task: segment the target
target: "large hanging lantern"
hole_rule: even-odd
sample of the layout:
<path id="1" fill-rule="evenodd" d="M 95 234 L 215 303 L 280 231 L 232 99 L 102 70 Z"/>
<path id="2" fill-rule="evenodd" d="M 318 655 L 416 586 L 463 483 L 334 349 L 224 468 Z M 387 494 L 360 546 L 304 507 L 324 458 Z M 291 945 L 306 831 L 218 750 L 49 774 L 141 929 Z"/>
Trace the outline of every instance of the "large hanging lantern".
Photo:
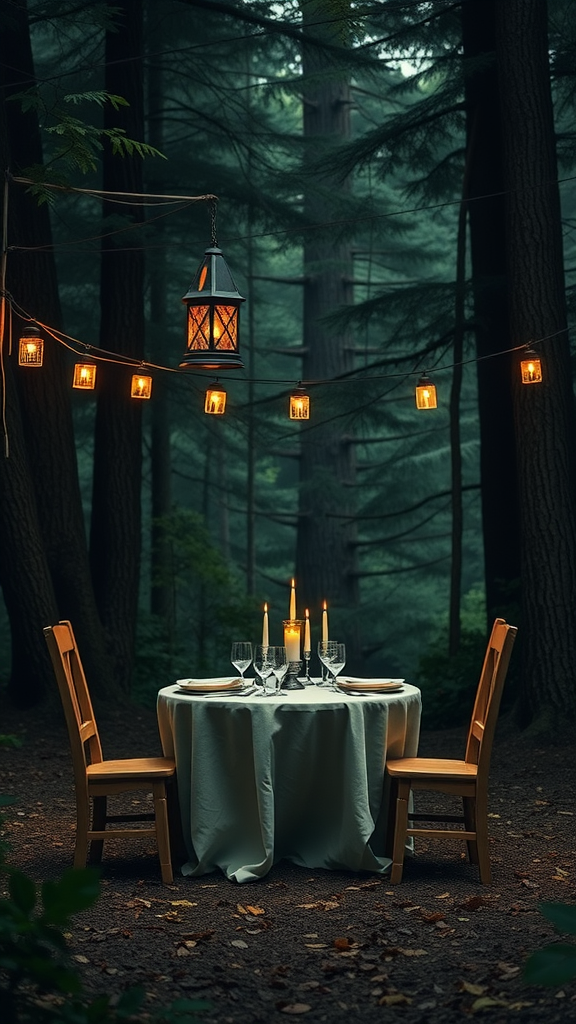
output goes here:
<path id="1" fill-rule="evenodd" d="M 44 342 L 38 327 L 30 325 L 22 329 L 19 340 L 19 365 L 26 366 L 42 366 L 43 362 Z"/>
<path id="2" fill-rule="evenodd" d="M 523 384 L 542 383 L 542 372 L 541 361 L 538 355 L 532 348 L 528 347 L 525 351 L 524 357 L 521 361 L 521 379 Z"/>
<path id="3" fill-rule="evenodd" d="M 214 244 L 205 251 L 205 257 L 198 269 L 189 290 L 182 300 L 187 305 L 187 347 L 180 363 L 180 368 L 220 370 L 244 368 L 239 352 L 239 308 L 244 299 L 238 292 L 228 267 L 218 246 Z"/>
<path id="4" fill-rule="evenodd" d="M 418 409 L 433 409 L 437 408 L 437 398 L 436 387 L 427 375 L 423 374 L 418 381 L 415 392 L 416 405 Z"/>

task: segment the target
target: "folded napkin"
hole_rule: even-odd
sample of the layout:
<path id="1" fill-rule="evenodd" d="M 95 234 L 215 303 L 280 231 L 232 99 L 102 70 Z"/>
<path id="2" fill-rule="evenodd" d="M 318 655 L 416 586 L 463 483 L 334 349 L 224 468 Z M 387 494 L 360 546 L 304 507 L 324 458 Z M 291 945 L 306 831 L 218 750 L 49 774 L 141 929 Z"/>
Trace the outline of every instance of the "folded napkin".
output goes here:
<path id="1" fill-rule="evenodd" d="M 194 679 L 190 678 L 177 680 L 176 683 L 181 689 L 196 692 L 224 691 L 241 689 L 245 684 L 241 678 L 235 677 L 214 677 L 205 679 Z"/>
<path id="2" fill-rule="evenodd" d="M 343 677 L 341 676 L 337 678 L 337 683 L 342 689 L 354 691 L 363 691 L 368 692 L 372 691 L 379 692 L 397 690 L 404 684 L 405 679 L 381 678 L 373 678 Z"/>

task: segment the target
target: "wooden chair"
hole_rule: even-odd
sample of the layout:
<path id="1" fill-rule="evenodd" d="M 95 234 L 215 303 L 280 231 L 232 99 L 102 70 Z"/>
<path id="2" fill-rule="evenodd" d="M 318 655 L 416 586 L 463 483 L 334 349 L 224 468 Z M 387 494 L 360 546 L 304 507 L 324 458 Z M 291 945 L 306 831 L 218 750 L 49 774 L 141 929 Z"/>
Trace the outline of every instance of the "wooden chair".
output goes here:
<path id="1" fill-rule="evenodd" d="M 425 835 L 437 838 L 466 841 L 470 861 L 478 866 L 482 884 L 490 884 L 491 878 L 488 838 L 487 808 L 489 767 L 493 740 L 503 687 L 517 630 L 502 619 L 496 619 L 487 647 L 469 728 L 464 761 L 414 757 L 387 761 L 386 768 L 391 780 L 391 815 L 395 815 L 391 876 L 392 884 L 401 883 L 406 840 L 407 836 Z M 410 797 L 413 790 L 430 790 L 455 795 L 463 799 L 463 815 L 437 814 L 414 814 L 410 809 Z M 464 829 L 408 828 L 409 821 L 464 823 Z"/>
<path id="2" fill-rule="evenodd" d="M 160 860 L 162 881 L 170 884 L 173 880 L 167 806 L 167 784 L 175 780 L 175 762 L 172 758 L 159 757 L 113 760 L 104 761 L 96 722 L 84 673 L 71 624 L 68 620 L 43 629 L 55 672 L 66 719 L 72 753 L 76 796 L 77 822 L 74 868 L 86 866 L 89 842 L 91 863 L 101 862 L 104 838 L 155 836 Z M 155 813 L 107 815 L 107 796 L 139 790 L 152 791 Z M 107 823 L 153 821 L 151 826 L 136 828 L 107 828 Z M 93 800 L 91 828 L 90 823 L 90 804 Z"/>

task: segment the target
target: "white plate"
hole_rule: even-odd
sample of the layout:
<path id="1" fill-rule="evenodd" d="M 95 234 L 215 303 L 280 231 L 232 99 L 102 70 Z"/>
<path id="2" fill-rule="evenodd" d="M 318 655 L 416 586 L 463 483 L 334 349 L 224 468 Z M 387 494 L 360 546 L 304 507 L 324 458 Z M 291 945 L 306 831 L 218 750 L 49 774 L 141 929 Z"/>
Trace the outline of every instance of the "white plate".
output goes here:
<path id="1" fill-rule="evenodd" d="M 176 681 L 176 684 L 182 691 L 190 693 L 233 692 L 242 690 L 246 684 L 240 677 L 214 677 L 205 679 L 181 679 Z"/>
<path id="2" fill-rule="evenodd" d="M 395 692 L 401 689 L 406 680 L 402 679 L 362 679 L 354 677 L 337 677 L 337 685 L 344 691 L 364 693 L 377 692 Z"/>

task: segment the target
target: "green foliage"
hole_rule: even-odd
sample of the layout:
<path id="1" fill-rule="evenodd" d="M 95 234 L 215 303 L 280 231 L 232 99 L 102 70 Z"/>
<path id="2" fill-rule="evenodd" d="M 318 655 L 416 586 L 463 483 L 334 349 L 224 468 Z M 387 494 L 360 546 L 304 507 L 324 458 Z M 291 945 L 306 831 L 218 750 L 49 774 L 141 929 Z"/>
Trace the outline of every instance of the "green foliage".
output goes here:
<path id="1" fill-rule="evenodd" d="M 530 984 L 549 986 L 554 986 L 566 983 L 576 978 L 576 943 L 553 943 L 530 955 L 526 963 L 524 971 L 524 978 Z M 559 903 L 544 903 L 539 908 L 544 917 L 553 923 L 558 931 L 572 935 L 576 935 L 576 906 Z"/>
<path id="2" fill-rule="evenodd" d="M 448 728 L 462 724 L 468 720 L 472 707 L 486 646 L 486 620 L 483 592 L 478 588 L 473 588 L 463 600 L 461 638 L 459 652 L 451 658 L 448 653 L 448 624 L 444 623 L 425 654 L 420 657 L 416 681 L 422 690 L 424 724 L 426 728 Z"/>
<path id="3" fill-rule="evenodd" d="M 154 581 L 169 586 L 174 595 L 176 611 L 174 628 L 170 633 L 160 617 L 140 612 L 134 688 L 136 698 L 145 701 L 156 694 L 160 685 L 166 685 L 178 676 L 231 670 L 228 657 L 232 640 L 256 637 L 260 612 L 256 602 L 244 594 L 242 581 L 212 541 L 202 515 L 189 510 L 178 509 L 160 521 L 161 543 L 170 550 L 170 558 L 166 578 Z"/>
<path id="4" fill-rule="evenodd" d="M 55 145 L 46 163 L 25 168 L 24 174 L 33 180 L 30 190 L 40 204 L 53 201 L 53 193 L 46 187 L 48 183 L 65 186 L 76 171 L 85 174 L 97 171 L 99 157 L 107 140 L 117 156 L 164 157 L 162 153 L 147 143 L 129 138 L 122 127 L 106 128 L 89 123 L 85 120 L 71 115 L 60 105 L 49 107 L 36 87 L 22 92 L 12 95 L 10 99 L 20 101 L 23 112 L 36 112 L 45 133 L 54 140 Z M 102 108 L 108 103 L 116 110 L 129 105 L 125 98 L 101 90 L 67 94 L 62 98 L 64 103 L 75 105 L 93 103 Z"/>

